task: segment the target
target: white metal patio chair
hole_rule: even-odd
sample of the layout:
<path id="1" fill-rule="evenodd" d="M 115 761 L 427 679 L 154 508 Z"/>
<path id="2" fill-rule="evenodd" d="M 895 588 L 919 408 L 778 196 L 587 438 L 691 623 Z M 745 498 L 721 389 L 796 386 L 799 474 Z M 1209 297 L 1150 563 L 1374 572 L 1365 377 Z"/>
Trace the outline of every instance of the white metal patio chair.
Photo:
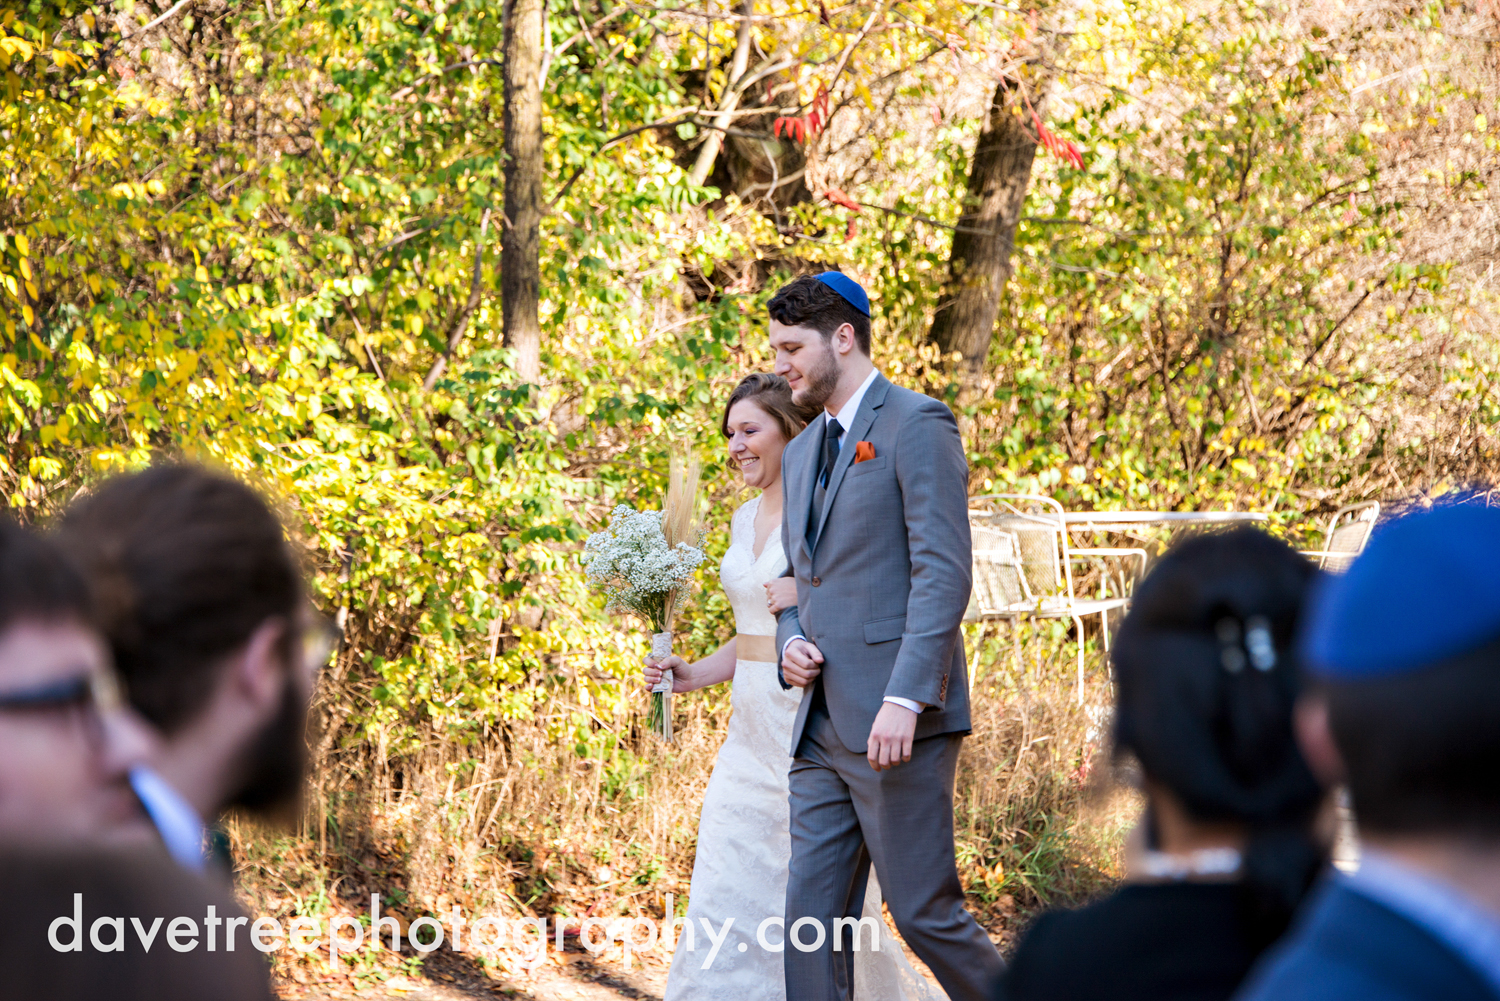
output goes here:
<path id="1" fill-rule="evenodd" d="M 971 621 L 1007 619 L 1014 625 L 1022 618 L 1071 618 L 1078 631 L 1077 653 L 1078 695 L 1082 700 L 1084 683 L 1084 616 L 1098 614 L 1101 620 L 1104 651 L 1109 649 L 1109 612 L 1127 606 L 1129 595 L 1079 599 L 1074 590 L 1073 564 L 1076 560 L 1118 557 L 1139 559 L 1138 575 L 1144 572 L 1147 556 L 1143 548 L 1071 548 L 1061 505 L 1044 495 L 1000 494 L 971 498 L 969 515 L 973 545 L 973 593 L 966 618 Z"/>
<path id="2" fill-rule="evenodd" d="M 1381 507 L 1378 501 L 1369 501 L 1341 507 L 1329 521 L 1323 548 L 1319 550 L 1301 551 L 1303 555 L 1315 560 L 1319 569 L 1335 573 L 1342 573 L 1364 549 L 1379 515 Z"/>

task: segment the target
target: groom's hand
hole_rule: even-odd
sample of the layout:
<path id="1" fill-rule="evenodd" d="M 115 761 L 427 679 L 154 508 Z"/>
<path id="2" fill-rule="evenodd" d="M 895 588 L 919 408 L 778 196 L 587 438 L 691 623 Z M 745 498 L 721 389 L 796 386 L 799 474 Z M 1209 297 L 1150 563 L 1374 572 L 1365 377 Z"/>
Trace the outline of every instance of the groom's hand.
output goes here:
<path id="1" fill-rule="evenodd" d="M 878 771 L 891 768 L 910 760 L 918 714 L 902 706 L 887 702 L 882 704 L 871 730 L 867 747 L 867 757 L 872 768 Z"/>
<path id="2" fill-rule="evenodd" d="M 800 688 L 805 688 L 811 684 L 821 672 L 824 657 L 814 644 L 803 638 L 796 638 L 789 642 L 782 656 L 782 674 L 787 683 Z"/>

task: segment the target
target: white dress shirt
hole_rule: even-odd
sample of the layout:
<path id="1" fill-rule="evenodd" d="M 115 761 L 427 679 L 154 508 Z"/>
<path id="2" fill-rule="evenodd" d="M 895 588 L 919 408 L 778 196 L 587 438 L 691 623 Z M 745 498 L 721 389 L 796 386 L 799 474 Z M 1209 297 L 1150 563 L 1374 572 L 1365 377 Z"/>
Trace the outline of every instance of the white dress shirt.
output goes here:
<path id="1" fill-rule="evenodd" d="M 840 450 L 842 450 L 866 393 L 880 373 L 874 368 L 836 414 L 824 408 L 829 420 L 837 420 L 843 431 L 839 439 Z M 895 704 L 919 714 L 925 709 L 925 705 L 917 701 L 895 696 L 886 696 L 882 701 Z M 799 635 L 789 638 L 782 648 L 783 655 L 787 644 L 796 639 L 806 639 Z"/>
<path id="2" fill-rule="evenodd" d="M 153 769 L 140 764 L 130 771 L 130 780 L 132 787 L 158 832 L 169 853 L 179 865 L 196 872 L 203 872 L 205 865 L 205 826 L 193 807 Z"/>
<path id="3" fill-rule="evenodd" d="M 842 449 L 866 393 L 880 373 L 873 369 L 870 373 L 836 414 L 824 409 L 829 419 L 838 421 L 843 431 L 839 439 L 840 448 Z"/>

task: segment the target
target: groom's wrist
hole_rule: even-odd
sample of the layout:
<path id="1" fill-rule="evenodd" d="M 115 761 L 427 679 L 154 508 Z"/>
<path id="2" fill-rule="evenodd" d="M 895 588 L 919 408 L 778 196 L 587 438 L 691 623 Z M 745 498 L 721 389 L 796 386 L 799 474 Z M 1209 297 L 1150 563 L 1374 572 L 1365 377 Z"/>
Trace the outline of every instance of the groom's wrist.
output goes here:
<path id="1" fill-rule="evenodd" d="M 923 703 L 913 700 L 895 696 L 885 696 L 882 702 L 894 704 L 920 715 L 924 711 L 926 707 Z"/>
<path id="2" fill-rule="evenodd" d="M 797 634 L 788 638 L 782 645 L 780 653 L 782 659 L 784 660 L 786 649 L 793 642 L 799 640 L 807 640 L 802 634 Z"/>

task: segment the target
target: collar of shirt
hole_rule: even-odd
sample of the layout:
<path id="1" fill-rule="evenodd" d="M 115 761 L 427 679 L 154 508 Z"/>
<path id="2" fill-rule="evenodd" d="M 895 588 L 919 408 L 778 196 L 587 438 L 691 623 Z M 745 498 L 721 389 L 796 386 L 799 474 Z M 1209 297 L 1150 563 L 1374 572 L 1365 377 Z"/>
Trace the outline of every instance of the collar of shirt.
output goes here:
<path id="1" fill-rule="evenodd" d="M 168 852 L 179 865 L 196 872 L 203 871 L 206 857 L 204 824 L 194 809 L 170 784 L 151 768 L 138 765 L 130 771 L 130 781 L 134 791 L 156 828 Z"/>
<path id="2" fill-rule="evenodd" d="M 1442 941 L 1478 972 L 1493 989 L 1500 994 L 1500 917 L 1459 890 L 1440 880 L 1426 875 L 1384 853 L 1366 848 L 1362 853 L 1359 867 L 1355 872 L 1338 876 L 1352 889 L 1408 918 Z"/>
<path id="3" fill-rule="evenodd" d="M 873 369 L 836 415 L 824 409 L 829 418 L 837 420 L 844 431 L 839 440 L 841 448 L 853 423 L 863 399 L 869 388 L 880 373 Z"/>

